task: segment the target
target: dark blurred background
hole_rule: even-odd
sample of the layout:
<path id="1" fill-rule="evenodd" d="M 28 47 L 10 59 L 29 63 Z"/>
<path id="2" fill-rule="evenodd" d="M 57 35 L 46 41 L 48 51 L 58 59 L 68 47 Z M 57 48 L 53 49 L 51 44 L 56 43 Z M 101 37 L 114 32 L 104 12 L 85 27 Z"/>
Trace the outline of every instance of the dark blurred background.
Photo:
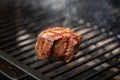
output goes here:
<path id="1" fill-rule="evenodd" d="M 15 17 L 18 16 L 22 16 L 25 21 L 24 20 L 23 24 L 28 24 L 26 23 L 31 21 L 35 21 L 27 25 L 28 26 L 38 24 L 42 24 L 42 20 L 41 22 L 40 19 L 47 18 L 58 15 L 62 15 L 66 17 L 65 18 L 64 21 L 62 25 L 65 26 L 74 27 L 74 25 L 72 23 L 82 24 L 84 22 L 89 22 L 94 25 L 103 26 L 107 29 L 111 29 L 111 27 L 115 27 L 115 28 L 119 27 L 120 19 L 120 0 L 49 0 L 51 1 L 45 0 L 26 0 L 22 0 L 18 1 L 12 0 L 8 0 L 4 1 L 1 1 L 0 4 L 0 14 L 1 16 L 6 15 L 10 15 Z M 113 31 L 119 33 L 119 30 L 117 30 Z M 44 14 L 43 16 L 37 17 L 42 14 Z M 20 23 L 21 25 L 21 22 Z"/>
<path id="2" fill-rule="evenodd" d="M 31 35 L 26 35 L 28 36 L 36 38 L 39 32 L 47 28 L 55 26 L 60 26 L 74 28 L 78 25 L 85 24 L 83 23 L 88 23 L 87 25 L 91 27 L 92 28 L 102 28 L 103 34 L 105 31 L 109 31 L 114 32 L 109 34 L 113 34 L 114 33 L 120 40 L 120 0 L 4 0 L 6 1 L 0 0 L 0 29 L 1 29 L 5 27 L 10 27 L 5 29 L 4 29 L 1 31 L 1 35 L 6 37 L 7 34 L 2 35 L 4 31 L 4 30 L 8 30 L 8 34 L 9 32 L 9 28 L 11 31 L 11 29 L 16 33 L 11 32 L 10 34 L 12 34 L 10 37 L 13 35 L 17 36 L 26 33 Z M 6 43 L 2 37 L 0 37 L 1 38 L 2 38 L 5 43 L 1 43 L 3 42 L 1 41 L 0 45 L 2 45 L 4 50 L 7 48 L 3 46 Z M 12 40 L 15 40 L 17 44 L 17 42 L 20 42 L 21 38 L 18 38 L 14 37 L 16 38 Z M 16 46 L 20 47 L 22 45 L 16 44 L 13 45 Z M 20 51 L 19 50 L 15 50 L 15 52 L 13 48 L 13 53 L 16 52 Z M 8 47 L 8 52 L 10 52 L 10 50 Z M 23 31 L 19 32 L 17 32 L 21 30 Z M 2 78 L 1 75 L 0 73 L 0 77 Z M 30 43 L 31 44 L 34 42 Z"/>

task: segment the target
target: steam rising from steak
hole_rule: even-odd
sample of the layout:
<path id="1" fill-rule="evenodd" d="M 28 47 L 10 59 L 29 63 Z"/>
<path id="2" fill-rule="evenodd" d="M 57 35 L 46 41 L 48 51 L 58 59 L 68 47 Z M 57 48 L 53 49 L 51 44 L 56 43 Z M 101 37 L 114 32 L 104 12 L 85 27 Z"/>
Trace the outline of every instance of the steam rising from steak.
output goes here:
<path id="1" fill-rule="evenodd" d="M 68 28 L 57 27 L 53 28 L 50 28 L 41 32 L 38 36 L 35 48 L 39 59 L 42 60 L 46 59 L 55 60 L 61 60 L 61 59 L 65 61 L 65 62 L 69 62 L 74 56 L 77 53 L 78 45 L 81 41 L 82 40 L 82 36 L 76 33 L 75 33 L 71 30 Z"/>

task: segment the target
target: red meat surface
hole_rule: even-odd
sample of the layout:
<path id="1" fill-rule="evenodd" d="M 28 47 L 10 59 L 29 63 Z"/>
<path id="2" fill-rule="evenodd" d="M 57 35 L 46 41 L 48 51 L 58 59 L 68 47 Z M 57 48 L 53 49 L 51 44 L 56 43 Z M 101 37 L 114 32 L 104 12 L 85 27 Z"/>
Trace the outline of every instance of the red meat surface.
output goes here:
<path id="1" fill-rule="evenodd" d="M 64 60 L 65 62 L 69 62 L 75 55 L 77 52 L 78 47 L 80 42 L 81 42 L 82 38 L 83 37 L 79 34 L 75 33 L 70 29 L 68 28 L 58 27 L 53 27 L 55 28 L 50 28 L 46 30 L 45 30 L 40 33 L 39 34 L 37 38 L 36 47 L 35 45 L 36 52 L 38 56 L 39 59 L 42 60 L 46 59 L 55 60 Z"/>

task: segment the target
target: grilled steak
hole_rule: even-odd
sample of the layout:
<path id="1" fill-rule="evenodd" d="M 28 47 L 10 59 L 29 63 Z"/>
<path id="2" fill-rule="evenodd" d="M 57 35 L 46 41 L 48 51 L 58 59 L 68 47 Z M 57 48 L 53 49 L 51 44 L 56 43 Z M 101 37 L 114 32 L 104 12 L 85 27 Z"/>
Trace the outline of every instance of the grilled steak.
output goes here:
<path id="1" fill-rule="evenodd" d="M 38 36 L 35 49 L 39 59 L 43 60 L 45 59 L 56 60 L 60 60 L 62 59 L 66 61 L 64 62 L 69 62 L 74 56 L 77 53 L 78 45 L 81 41 L 82 40 L 82 36 L 76 33 L 75 33 L 71 30 L 68 28 L 57 27 L 53 28 L 50 28 L 41 32 Z"/>

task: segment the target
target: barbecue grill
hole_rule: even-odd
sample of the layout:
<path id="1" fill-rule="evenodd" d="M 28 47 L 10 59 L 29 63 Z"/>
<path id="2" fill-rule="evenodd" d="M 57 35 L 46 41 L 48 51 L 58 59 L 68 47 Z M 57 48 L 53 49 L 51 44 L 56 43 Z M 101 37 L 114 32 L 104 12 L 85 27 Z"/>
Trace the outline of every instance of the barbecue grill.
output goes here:
<path id="1" fill-rule="evenodd" d="M 7 0 L 5 1 L 0 1 L 1 6 L 0 7 L 0 60 L 0 72 L 10 79 L 14 80 L 120 80 L 120 32 L 119 34 L 120 26 L 120 14 L 119 16 L 116 23 L 113 24 L 115 25 L 108 28 L 104 26 L 99 26 L 85 21 L 80 24 L 75 23 L 75 22 L 71 23 L 73 27 L 70 27 L 72 30 L 82 35 L 83 36 L 83 40 L 79 48 L 79 50 L 76 56 L 68 63 L 63 62 L 65 61 L 59 61 L 51 62 L 47 60 L 42 61 L 38 59 L 35 53 L 35 49 L 34 49 L 37 36 L 38 33 L 43 30 L 49 27 L 56 26 L 63 26 L 64 21 L 66 20 L 64 15 L 62 14 L 62 10 L 60 9 L 56 11 L 47 10 L 40 8 L 39 7 L 39 10 L 32 9 L 34 10 L 29 10 L 29 6 L 32 6 L 28 3 L 27 2 L 25 5 L 24 0 L 19 1 L 11 0 Z M 23 6 L 21 6 L 22 4 L 23 2 Z"/>

